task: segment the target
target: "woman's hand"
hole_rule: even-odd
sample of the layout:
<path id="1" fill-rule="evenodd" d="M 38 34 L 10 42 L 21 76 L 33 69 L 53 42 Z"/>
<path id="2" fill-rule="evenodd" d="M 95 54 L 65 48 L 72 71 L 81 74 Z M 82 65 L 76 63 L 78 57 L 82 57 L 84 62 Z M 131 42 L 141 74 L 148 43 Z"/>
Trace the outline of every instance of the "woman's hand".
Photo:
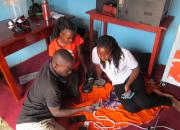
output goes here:
<path id="1" fill-rule="evenodd" d="M 125 91 L 126 92 L 131 91 L 129 85 L 125 85 L 125 89 L 124 87 Z"/>
<path id="2" fill-rule="evenodd" d="M 131 74 L 125 86 L 125 92 L 131 91 L 130 88 L 131 83 L 132 84 L 139 74 L 140 70 L 140 68 L 138 67 L 134 69 L 133 69 Z"/>

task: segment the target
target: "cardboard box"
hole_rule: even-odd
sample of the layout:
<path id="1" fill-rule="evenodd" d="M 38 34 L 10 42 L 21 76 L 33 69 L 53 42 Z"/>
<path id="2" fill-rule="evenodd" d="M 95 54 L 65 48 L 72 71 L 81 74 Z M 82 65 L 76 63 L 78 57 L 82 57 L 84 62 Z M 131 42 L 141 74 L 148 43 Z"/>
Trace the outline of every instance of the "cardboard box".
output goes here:
<path id="1" fill-rule="evenodd" d="M 170 8 L 171 2 L 173 0 L 118 0 L 117 9 L 117 16 L 118 18 L 126 20 L 135 22 L 140 23 L 146 24 L 154 26 L 159 26 L 162 19 L 166 16 L 167 16 L 169 8 Z"/>

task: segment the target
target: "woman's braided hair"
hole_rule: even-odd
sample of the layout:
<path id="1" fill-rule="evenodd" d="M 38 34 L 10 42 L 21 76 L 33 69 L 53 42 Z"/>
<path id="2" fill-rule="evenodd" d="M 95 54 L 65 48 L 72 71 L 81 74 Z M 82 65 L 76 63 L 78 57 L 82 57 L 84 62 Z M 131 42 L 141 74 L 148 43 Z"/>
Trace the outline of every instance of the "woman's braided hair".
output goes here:
<path id="1" fill-rule="evenodd" d="M 114 66 L 118 69 L 119 67 L 119 63 L 121 58 L 123 58 L 120 56 L 124 56 L 122 51 L 117 42 L 112 36 L 106 35 L 104 35 L 100 37 L 99 38 L 97 42 L 97 47 L 102 47 L 108 49 L 110 51 L 113 61 Z M 100 61 L 104 69 L 106 68 L 105 63 L 106 62 Z M 109 61 L 110 63 L 110 60 Z"/>
<path id="2" fill-rule="evenodd" d="M 63 30 L 68 29 L 74 32 L 75 34 L 77 30 L 77 28 L 74 23 L 71 22 L 68 18 L 64 17 L 61 17 L 58 19 L 57 20 L 54 27 L 53 32 L 53 38 L 57 38 L 59 35 Z"/>

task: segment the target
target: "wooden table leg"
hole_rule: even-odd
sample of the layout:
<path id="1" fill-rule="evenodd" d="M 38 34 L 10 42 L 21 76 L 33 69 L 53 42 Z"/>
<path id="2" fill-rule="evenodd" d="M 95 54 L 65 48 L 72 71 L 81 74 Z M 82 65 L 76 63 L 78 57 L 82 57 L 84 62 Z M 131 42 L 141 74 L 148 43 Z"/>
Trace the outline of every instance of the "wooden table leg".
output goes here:
<path id="1" fill-rule="evenodd" d="M 103 34 L 106 35 L 107 35 L 107 22 L 104 22 L 103 29 Z"/>
<path id="2" fill-rule="evenodd" d="M 156 62 L 158 58 L 162 42 L 165 31 L 165 30 L 160 29 L 157 33 L 156 31 L 156 33 L 153 49 L 151 55 L 150 61 L 149 64 L 147 76 L 150 77 L 151 77 L 153 68 L 155 63 L 156 63 Z"/>
<path id="3" fill-rule="evenodd" d="M 18 101 L 20 98 L 20 93 L 17 86 L 18 86 L 15 82 L 10 70 L 3 54 L 2 50 L 0 48 L 0 70 L 1 70 L 6 81 L 11 92 L 12 92 L 13 96 L 15 96 L 16 101 Z"/>
<path id="4" fill-rule="evenodd" d="M 49 47 L 50 41 L 50 37 L 47 37 L 45 40 L 45 41 L 47 48 L 48 53 L 49 51 Z"/>
<path id="5" fill-rule="evenodd" d="M 90 45 L 92 43 L 93 39 L 93 30 L 94 20 L 91 16 L 90 18 L 90 30 L 89 34 L 90 40 Z"/>

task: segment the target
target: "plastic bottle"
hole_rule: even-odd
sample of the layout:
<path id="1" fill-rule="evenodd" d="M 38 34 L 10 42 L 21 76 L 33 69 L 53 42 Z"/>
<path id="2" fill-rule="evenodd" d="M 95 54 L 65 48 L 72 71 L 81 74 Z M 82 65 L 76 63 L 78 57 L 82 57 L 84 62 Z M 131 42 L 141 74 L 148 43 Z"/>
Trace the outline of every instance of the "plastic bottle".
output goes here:
<path id="1" fill-rule="evenodd" d="M 50 14 L 49 5 L 47 0 L 43 0 L 42 2 L 42 6 L 43 18 L 45 20 L 49 20 L 50 18 Z"/>

